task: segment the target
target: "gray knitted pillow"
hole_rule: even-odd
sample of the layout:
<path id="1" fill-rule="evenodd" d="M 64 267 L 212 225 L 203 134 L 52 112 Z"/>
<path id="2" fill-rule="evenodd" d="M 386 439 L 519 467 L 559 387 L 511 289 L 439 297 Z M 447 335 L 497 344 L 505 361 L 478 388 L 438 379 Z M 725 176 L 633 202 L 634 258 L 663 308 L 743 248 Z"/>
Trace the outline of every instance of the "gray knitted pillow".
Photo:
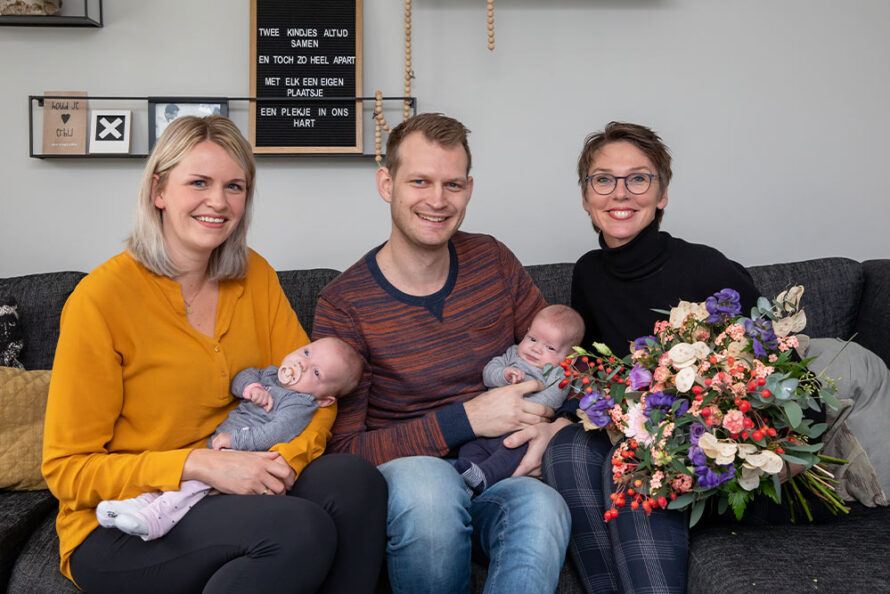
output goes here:
<path id="1" fill-rule="evenodd" d="M 811 370 L 837 380 L 838 396 L 846 406 L 839 411 L 827 410 L 829 423 L 835 421 L 823 439 L 826 454 L 850 460 L 850 465 L 835 467 L 840 484 L 838 490 L 845 499 L 856 499 L 865 506 L 887 505 L 887 498 L 890 493 L 890 449 L 885 445 L 890 426 L 890 372 L 881 358 L 860 345 L 839 339 L 810 339 L 802 356 L 815 359 L 808 364 Z"/>

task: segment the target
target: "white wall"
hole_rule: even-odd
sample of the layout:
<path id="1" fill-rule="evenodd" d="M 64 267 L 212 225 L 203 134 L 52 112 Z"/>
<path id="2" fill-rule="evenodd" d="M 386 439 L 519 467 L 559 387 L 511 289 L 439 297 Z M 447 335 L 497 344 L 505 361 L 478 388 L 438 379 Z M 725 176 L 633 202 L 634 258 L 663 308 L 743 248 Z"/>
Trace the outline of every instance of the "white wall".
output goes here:
<path id="1" fill-rule="evenodd" d="M 834 256 L 862 259 L 890 257 L 890 206 L 888 93 L 890 89 L 890 4 L 885 0 L 500 0 L 495 4 L 497 50 L 487 51 L 485 9 L 482 0 L 414 0 L 414 91 L 422 111 L 441 111 L 461 119 L 471 130 L 476 187 L 464 229 L 492 233 L 508 244 L 525 264 L 574 260 L 596 243 L 581 207 L 573 169 L 584 136 L 612 119 L 644 122 L 659 131 L 673 151 L 675 176 L 663 228 L 689 240 L 713 245 L 746 265 Z M 120 249 L 129 227 L 143 160 L 39 160 L 28 158 L 27 96 L 50 90 L 84 90 L 93 95 L 215 95 L 241 97 L 249 95 L 248 1 L 106 0 L 104 29 L 0 27 L 0 277 L 66 269 L 89 270 Z M 374 189 L 374 159 L 261 158 L 252 245 L 278 268 L 345 267 L 388 234 L 388 211 Z M 402 0 L 364 0 L 364 92 L 402 95 Z M 232 116 L 246 126 L 246 115 L 236 111 Z M 146 142 L 140 128 L 133 142 Z"/>

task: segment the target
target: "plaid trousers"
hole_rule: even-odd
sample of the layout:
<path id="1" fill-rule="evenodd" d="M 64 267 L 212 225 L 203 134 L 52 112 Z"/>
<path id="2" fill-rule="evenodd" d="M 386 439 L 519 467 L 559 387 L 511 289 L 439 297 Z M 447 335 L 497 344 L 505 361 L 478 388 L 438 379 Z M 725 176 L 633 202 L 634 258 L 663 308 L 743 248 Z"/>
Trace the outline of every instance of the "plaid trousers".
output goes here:
<path id="1" fill-rule="evenodd" d="M 545 481 L 561 493 L 570 509 L 572 522 L 570 551 L 586 592 L 599 594 L 619 592 L 628 594 L 681 593 L 686 592 L 688 546 L 688 513 L 664 510 L 653 511 L 648 517 L 641 509 L 622 508 L 617 518 L 605 523 L 603 513 L 612 506 L 609 496 L 614 486 L 611 475 L 611 443 L 603 431 L 583 431 L 581 424 L 574 424 L 563 429 L 552 440 L 543 458 L 543 473 Z"/>

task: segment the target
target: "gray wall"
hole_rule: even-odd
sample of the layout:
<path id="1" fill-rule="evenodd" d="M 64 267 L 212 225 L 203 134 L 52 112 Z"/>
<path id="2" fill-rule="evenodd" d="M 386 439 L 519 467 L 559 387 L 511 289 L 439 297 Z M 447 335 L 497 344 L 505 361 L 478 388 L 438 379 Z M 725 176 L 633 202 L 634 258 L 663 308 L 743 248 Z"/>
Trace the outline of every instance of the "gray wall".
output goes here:
<path id="1" fill-rule="evenodd" d="M 636 121 L 655 127 L 673 150 L 675 176 L 663 228 L 692 241 L 711 244 L 746 266 L 835 255 L 861 259 L 890 257 L 888 163 L 890 67 L 890 4 L 885 0 L 499 0 L 496 4 L 496 51 L 487 51 L 485 11 L 482 0 L 414 0 L 414 91 L 422 111 L 441 111 L 462 119 L 473 132 L 475 191 L 463 228 L 497 235 L 527 264 L 574 260 L 596 242 L 582 211 L 573 169 L 584 136 L 612 119 Z M 120 250 L 129 228 L 143 160 L 39 160 L 28 158 L 27 96 L 50 90 L 82 90 L 94 95 L 214 95 L 240 97 L 249 95 L 248 1 L 106 0 L 104 29 L 0 27 L 0 179 L 0 277 L 63 269 L 89 270 Z M 388 234 L 388 210 L 374 189 L 374 159 L 265 158 L 260 158 L 257 205 L 250 243 L 278 268 L 345 267 Z M 401 0 L 364 0 L 364 94 L 402 95 L 403 39 Z M 145 113 L 137 113 L 134 146 L 145 144 Z M 246 129 L 246 111 L 235 109 L 232 115 Z M 386 114 L 397 121 L 399 109 Z"/>

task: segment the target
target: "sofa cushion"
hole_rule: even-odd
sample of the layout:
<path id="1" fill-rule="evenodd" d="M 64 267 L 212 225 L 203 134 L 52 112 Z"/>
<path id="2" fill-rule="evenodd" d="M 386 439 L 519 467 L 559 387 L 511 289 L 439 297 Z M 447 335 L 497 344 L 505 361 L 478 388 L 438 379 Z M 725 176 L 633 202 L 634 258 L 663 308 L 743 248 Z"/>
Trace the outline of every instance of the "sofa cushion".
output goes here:
<path id="1" fill-rule="evenodd" d="M 855 331 L 856 320 L 865 277 L 860 263 L 846 258 L 824 258 L 814 260 L 752 267 L 748 269 L 762 295 L 770 299 L 774 298 L 782 291 L 799 284 L 806 288 L 800 304 L 806 312 L 807 326 L 802 332 L 812 337 L 825 337 L 849 339 Z"/>
<path id="2" fill-rule="evenodd" d="M 15 564 L 7 592 L 9 594 L 73 594 L 81 591 L 60 572 L 59 542 L 55 528 L 55 514 L 50 514 L 43 521 L 25 544 Z"/>
<path id="3" fill-rule="evenodd" d="M 58 504 L 49 491 L 0 491 L 0 593 L 5 590 L 13 569 L 13 565 L 23 545 L 34 531 L 47 516 L 55 517 L 54 511 L 58 508 Z"/>
<path id="4" fill-rule="evenodd" d="M 42 446 L 43 424 L 51 372 L 47 370 L 28 371 L 9 367 L 0 367 L 0 488 L 15 490 L 34 490 L 48 488 L 40 472 Z"/>
<path id="5" fill-rule="evenodd" d="M 0 279 L 0 294 L 12 296 L 18 303 L 19 322 L 24 336 L 24 346 L 19 359 L 26 369 L 51 369 L 59 333 L 59 321 L 62 309 L 68 297 L 78 283 L 86 275 L 81 272 L 55 272 Z"/>
<path id="6" fill-rule="evenodd" d="M 574 264 L 568 263 L 533 265 L 524 267 L 531 277 L 534 283 L 541 292 L 547 304 L 559 304 L 570 305 L 571 297 L 571 281 Z"/>
<path id="7" fill-rule="evenodd" d="M 317 269 L 279 271 L 278 274 L 280 283 L 306 333 L 311 336 L 315 308 L 318 295 L 325 286 L 339 274 L 335 269 Z"/>

